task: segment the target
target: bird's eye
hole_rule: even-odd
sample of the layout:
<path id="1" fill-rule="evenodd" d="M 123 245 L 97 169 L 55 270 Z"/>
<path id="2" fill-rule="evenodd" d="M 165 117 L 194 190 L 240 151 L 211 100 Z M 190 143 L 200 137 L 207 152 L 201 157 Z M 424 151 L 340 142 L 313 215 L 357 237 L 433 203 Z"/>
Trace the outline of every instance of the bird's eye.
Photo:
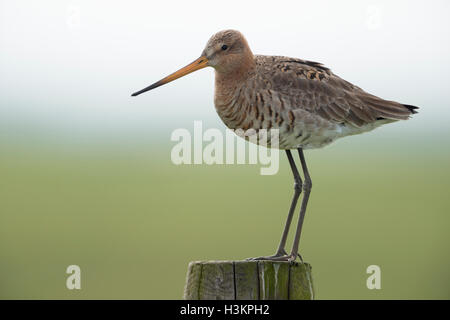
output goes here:
<path id="1" fill-rule="evenodd" d="M 223 50 L 227 50 L 228 46 L 224 44 L 221 48 Z"/>

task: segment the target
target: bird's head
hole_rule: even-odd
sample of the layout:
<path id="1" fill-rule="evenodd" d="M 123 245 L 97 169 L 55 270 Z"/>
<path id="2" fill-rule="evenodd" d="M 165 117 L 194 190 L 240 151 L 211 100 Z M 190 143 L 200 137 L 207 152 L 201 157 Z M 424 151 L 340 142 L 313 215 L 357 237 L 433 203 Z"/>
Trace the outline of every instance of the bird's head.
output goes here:
<path id="1" fill-rule="evenodd" d="M 208 65 L 214 67 L 218 72 L 223 73 L 232 72 L 243 67 L 244 65 L 248 63 L 250 59 L 253 59 L 253 55 L 244 36 L 239 31 L 233 30 L 225 30 L 217 33 L 210 38 L 202 54 L 202 55 L 208 59 Z"/>
<path id="2" fill-rule="evenodd" d="M 218 73 L 225 74 L 235 73 L 237 71 L 246 71 L 254 62 L 253 55 L 244 36 L 239 31 L 233 30 L 224 30 L 213 35 L 208 42 L 200 57 L 188 65 L 182 68 L 157 82 L 139 91 L 132 94 L 132 96 L 136 96 L 140 94 L 170 82 L 188 74 L 209 66 L 213 67 Z"/>

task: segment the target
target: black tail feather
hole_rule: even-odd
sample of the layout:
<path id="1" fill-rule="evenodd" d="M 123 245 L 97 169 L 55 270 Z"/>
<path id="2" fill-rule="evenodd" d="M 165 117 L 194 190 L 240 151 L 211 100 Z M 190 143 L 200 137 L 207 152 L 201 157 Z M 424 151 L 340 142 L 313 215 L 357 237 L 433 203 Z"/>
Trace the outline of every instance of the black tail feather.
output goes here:
<path id="1" fill-rule="evenodd" d="M 415 110 L 420 108 L 419 107 L 405 104 L 403 106 L 407 108 L 412 114 L 415 114 L 419 112 Z"/>

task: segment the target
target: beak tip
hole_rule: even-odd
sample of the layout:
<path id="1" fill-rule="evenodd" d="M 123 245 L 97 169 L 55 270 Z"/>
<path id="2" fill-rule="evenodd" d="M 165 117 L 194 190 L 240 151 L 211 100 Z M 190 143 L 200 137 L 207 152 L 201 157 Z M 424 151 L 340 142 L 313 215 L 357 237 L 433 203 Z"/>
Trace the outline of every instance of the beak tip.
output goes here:
<path id="1" fill-rule="evenodd" d="M 134 97 L 139 95 L 144 92 L 148 90 L 147 88 L 133 93 L 132 92 L 131 97 Z"/>

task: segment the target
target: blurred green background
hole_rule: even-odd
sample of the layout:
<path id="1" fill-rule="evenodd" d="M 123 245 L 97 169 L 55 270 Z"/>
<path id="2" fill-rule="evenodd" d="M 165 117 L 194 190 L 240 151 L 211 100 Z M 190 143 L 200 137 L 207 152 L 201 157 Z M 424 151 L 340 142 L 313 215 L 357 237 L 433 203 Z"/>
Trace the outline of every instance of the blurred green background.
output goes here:
<path id="1" fill-rule="evenodd" d="M 3 142 L 0 163 L 1 220 L 0 225 L 0 298 L 89 298 L 181 299 L 188 262 L 192 260 L 237 259 L 273 253 L 279 240 L 292 192 L 292 180 L 287 162 L 282 152 L 280 173 L 273 176 L 260 176 L 258 165 L 208 166 L 171 165 L 169 136 L 161 135 L 165 145 L 152 142 L 138 146 L 87 144 L 68 147 L 43 142 L 21 148 Z M 312 266 L 317 299 L 389 299 L 393 298 L 450 299 L 449 215 L 450 205 L 450 153 L 438 145 L 448 145 L 448 138 L 439 142 L 402 140 L 401 134 L 394 138 L 391 132 L 394 126 L 404 126 L 407 122 L 390 125 L 364 136 L 350 137 L 324 149 L 306 152 L 314 185 L 301 243 L 301 253 Z M 68 291 L 65 286 L 65 268 L 71 264 L 80 265 L 82 272 L 82 290 Z M 366 267 L 372 264 L 380 265 L 382 272 L 382 290 L 366 289 Z"/>
<path id="2" fill-rule="evenodd" d="M 230 0 L 225 7 L 221 2 L 201 1 L 124 2 L 71 0 L 0 0 L 0 299 L 74 299 L 180 299 L 189 260 L 237 259 L 272 254 L 277 247 L 292 195 L 293 182 L 286 158 L 281 153 L 279 174 L 261 177 L 258 165 L 173 165 L 170 160 L 171 134 L 177 127 L 192 130 L 194 120 L 204 120 L 204 128 L 225 129 L 213 107 L 213 71 L 206 68 L 135 99 L 129 95 L 198 58 L 211 34 L 227 28 L 239 29 L 246 37 L 254 53 L 289 56 L 322 62 L 339 76 L 380 97 L 421 107 L 412 120 L 387 125 L 364 135 L 345 138 L 325 148 L 305 152 L 314 184 L 300 244 L 302 257 L 312 264 L 317 299 L 340 299 L 450 299 L 450 149 L 449 107 L 450 41 L 449 1 L 427 1 L 349 0 L 344 3 L 333 1 L 276 1 L 277 8 L 290 8 L 277 16 L 273 1 L 259 0 L 257 15 L 254 3 Z M 74 264 L 81 266 L 82 290 L 66 289 L 66 266 Z M 382 273 L 381 290 L 366 289 L 366 267 L 379 264 Z"/>

